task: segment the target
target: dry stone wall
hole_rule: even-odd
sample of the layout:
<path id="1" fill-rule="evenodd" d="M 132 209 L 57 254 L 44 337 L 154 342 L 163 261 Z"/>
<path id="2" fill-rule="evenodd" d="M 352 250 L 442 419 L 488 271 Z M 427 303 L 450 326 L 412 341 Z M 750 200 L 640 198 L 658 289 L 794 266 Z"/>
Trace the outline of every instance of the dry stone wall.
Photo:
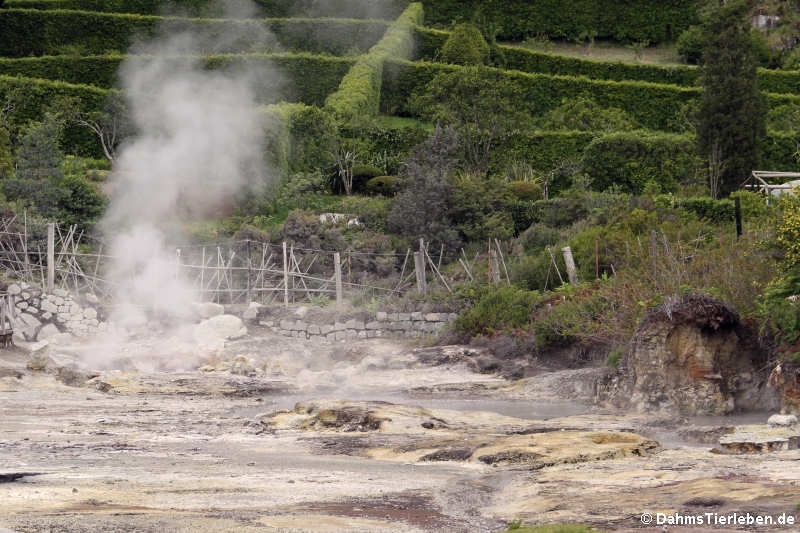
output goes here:
<path id="1" fill-rule="evenodd" d="M 20 282 L 9 284 L 5 290 L 13 297 L 16 310 L 16 324 L 14 330 L 14 342 L 36 342 L 46 340 L 56 335 L 67 333 L 80 337 L 85 337 L 107 330 L 107 324 L 102 318 L 97 299 L 90 295 L 79 298 L 62 289 L 54 289 L 49 295 L 39 287 Z"/>
<path id="2" fill-rule="evenodd" d="M 283 319 L 262 321 L 261 325 L 265 326 L 282 335 L 300 338 L 322 338 L 335 341 L 384 337 L 398 337 L 417 338 L 440 332 L 458 316 L 454 313 L 424 313 L 420 312 L 398 313 L 376 312 L 372 320 L 351 319 L 344 321 L 334 321 L 327 323 L 319 323 L 298 319 L 287 318 Z"/>

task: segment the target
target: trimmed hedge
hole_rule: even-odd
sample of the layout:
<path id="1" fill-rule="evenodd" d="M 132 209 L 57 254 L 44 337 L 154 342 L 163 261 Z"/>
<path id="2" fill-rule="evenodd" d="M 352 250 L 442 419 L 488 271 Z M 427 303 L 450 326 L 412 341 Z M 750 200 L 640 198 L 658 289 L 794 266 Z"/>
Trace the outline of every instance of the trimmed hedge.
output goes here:
<path id="1" fill-rule="evenodd" d="M 624 110 L 645 129 L 669 132 L 673 126 L 673 120 L 685 103 L 697 98 L 702 89 L 695 87 L 685 87 L 636 81 L 622 81 L 594 80 L 583 77 L 559 76 L 489 69 L 494 76 L 514 85 L 520 104 L 533 116 L 539 116 L 562 104 L 563 98 L 590 97 L 603 107 L 615 107 Z M 424 89 L 437 74 L 463 67 L 438 63 L 387 60 L 384 69 L 381 110 L 388 114 L 412 116 L 408 101 L 409 96 Z M 789 104 L 800 105 L 800 95 L 767 93 L 766 98 L 770 108 Z"/>
<path id="2" fill-rule="evenodd" d="M 494 76 L 506 78 L 507 82 L 515 86 L 515 91 L 519 96 L 519 103 L 533 116 L 539 116 L 562 104 L 563 98 L 573 98 L 578 96 L 591 97 L 603 107 L 616 107 L 625 111 L 645 128 L 657 130 L 669 130 L 670 123 L 685 103 L 695 98 L 699 93 L 699 89 L 638 82 L 620 82 L 561 76 L 556 76 L 490 69 Z M 457 66 L 423 62 L 413 63 L 405 61 L 389 60 L 384 67 L 384 87 L 382 93 L 381 110 L 390 114 L 411 115 L 407 98 L 414 93 L 422 90 L 440 72 L 461 68 Z"/>
<path id="3" fill-rule="evenodd" d="M 516 46 L 500 45 L 503 55 L 506 69 L 532 73 L 574 76 L 585 76 L 589 78 L 617 81 L 642 81 L 691 87 L 698 84 L 698 68 L 691 66 L 667 66 L 620 62 L 606 62 L 535 51 Z M 800 71 L 785 71 L 760 68 L 758 76 L 761 90 L 765 92 L 777 93 L 800 94 Z M 416 51 L 415 58 L 433 62 L 440 58 L 442 48 L 451 32 L 421 27 L 415 27 Z"/>
<path id="4" fill-rule="evenodd" d="M 360 58 L 342 80 L 338 91 L 332 94 L 326 101 L 327 107 L 337 115 L 349 121 L 364 116 L 372 116 L 377 115 L 381 98 L 382 77 L 384 62 L 389 58 L 411 58 L 414 50 L 414 39 L 412 29 L 414 24 L 421 22 L 423 14 L 422 4 L 413 2 L 389 28 L 383 38 L 366 54 Z"/>
<path id="5" fill-rule="evenodd" d="M 426 0 L 426 25 L 448 26 L 454 21 L 469 21 L 478 9 L 483 17 L 499 29 L 498 38 L 505 40 L 521 40 L 527 37 L 544 34 L 552 38 L 584 39 L 588 33 L 593 33 L 597 38 L 624 41 L 646 41 L 656 43 L 675 40 L 684 30 L 698 21 L 697 0 Z"/>
<path id="6" fill-rule="evenodd" d="M 336 17 L 392 20 L 398 16 L 409 3 L 405 0 L 371 0 L 367 2 L 360 0 L 328 0 L 322 3 L 312 0 L 254 0 L 257 7 L 254 15 L 260 17 L 288 18 L 293 17 Z M 197 16 L 223 16 L 223 8 L 219 3 L 211 0 L 171 0 L 167 6 L 163 0 L 6 0 L 5 7 L 10 8 L 48 10 L 79 10 L 100 12 L 157 15 L 163 14 L 165 9 L 172 9 L 186 15 Z"/>
<path id="7" fill-rule="evenodd" d="M 282 47 L 291 50 L 344 55 L 355 50 L 362 51 L 369 49 L 383 36 L 388 26 L 385 21 L 349 19 L 264 19 L 258 20 L 198 19 L 58 10 L 51 11 L 8 9 L 0 12 L 0 55 L 11 57 L 57 55 L 66 47 L 72 47 L 84 54 L 97 54 L 126 51 L 137 37 L 152 35 L 159 29 L 171 34 L 189 30 L 201 32 L 209 37 L 226 36 L 219 42 L 226 42 L 226 48 L 214 51 L 219 53 L 250 51 L 254 46 L 268 48 Z"/>
<path id="8" fill-rule="evenodd" d="M 202 61 L 211 69 L 237 64 L 252 65 L 257 68 L 276 66 L 284 78 L 284 83 L 274 79 L 275 84 L 261 87 L 260 101 L 265 104 L 278 102 L 282 100 L 298 101 L 311 105 L 322 105 L 329 94 L 336 90 L 341 80 L 354 63 L 354 59 L 306 54 L 248 54 L 244 55 L 225 55 L 203 56 Z M 84 57 L 68 56 L 51 56 L 24 58 L 0 58 L 0 74 L 16 75 L 92 85 L 103 88 L 112 88 L 116 85 L 118 67 L 127 56 L 109 55 Z M 174 60 L 165 57 L 164 61 Z"/>
<path id="9" fill-rule="evenodd" d="M 43 110 L 57 98 L 62 97 L 71 97 L 76 99 L 80 108 L 87 111 L 100 109 L 108 96 L 110 91 L 86 85 L 70 84 L 62 82 L 0 75 L 0 101 L 4 100 L 7 94 L 12 91 L 20 91 L 24 96 L 14 110 L 11 116 L 15 126 L 21 127 L 30 121 L 41 119 Z M 65 151 L 91 157 L 101 157 L 100 147 L 96 138 L 88 129 L 77 126 L 66 127 L 62 141 L 62 146 Z"/>

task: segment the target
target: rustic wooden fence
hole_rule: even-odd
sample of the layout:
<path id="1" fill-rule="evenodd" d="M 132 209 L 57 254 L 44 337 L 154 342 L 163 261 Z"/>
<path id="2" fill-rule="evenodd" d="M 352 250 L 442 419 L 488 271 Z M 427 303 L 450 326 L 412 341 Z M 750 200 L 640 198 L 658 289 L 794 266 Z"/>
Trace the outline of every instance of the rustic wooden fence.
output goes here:
<path id="1" fill-rule="evenodd" d="M 166 251 L 174 265 L 174 276 L 188 282 L 202 300 L 230 303 L 258 302 L 262 303 L 331 300 L 341 303 L 345 297 L 360 293 L 373 297 L 401 295 L 411 290 L 424 294 L 439 288 L 452 291 L 453 282 L 443 271 L 444 249 L 431 250 L 429 244 L 420 239 L 417 250 L 407 250 L 405 254 L 360 252 L 352 249 L 337 251 L 300 248 L 286 242 L 273 243 L 250 240 L 240 240 L 214 244 L 173 246 Z M 85 234 L 74 226 L 66 227 L 53 223 L 33 223 L 25 219 L 10 218 L 0 221 L 0 268 L 11 277 L 40 285 L 48 290 L 58 287 L 81 293 L 111 298 L 116 284 L 108 275 L 108 267 L 115 258 L 107 254 L 108 246 L 103 242 Z M 500 242 L 489 243 L 489 280 L 495 282 L 507 282 L 508 275 Z M 470 262 L 462 250 L 458 259 L 468 278 L 473 279 L 477 257 Z M 371 268 L 376 272 L 365 279 L 361 274 Z"/>

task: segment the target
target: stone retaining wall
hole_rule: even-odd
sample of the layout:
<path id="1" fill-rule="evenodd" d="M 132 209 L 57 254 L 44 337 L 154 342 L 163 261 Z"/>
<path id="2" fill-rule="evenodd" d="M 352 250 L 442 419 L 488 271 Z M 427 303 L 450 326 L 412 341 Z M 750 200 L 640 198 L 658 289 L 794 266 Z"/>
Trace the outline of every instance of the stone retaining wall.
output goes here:
<path id="1" fill-rule="evenodd" d="M 55 288 L 51 294 L 46 293 L 39 287 L 20 282 L 9 284 L 5 290 L 15 299 L 16 323 L 14 330 L 14 342 L 29 342 L 42 341 L 59 334 L 66 333 L 81 337 L 88 336 L 106 330 L 107 326 L 98 312 L 96 305 L 98 301 L 91 295 L 86 295 L 80 302 L 66 290 Z"/>
<path id="2" fill-rule="evenodd" d="M 458 315 L 454 313 L 424 313 L 419 312 L 405 313 L 395 313 L 377 312 L 371 321 L 352 319 L 341 322 L 337 321 L 327 324 L 312 323 L 302 320 L 285 319 L 273 321 L 262 321 L 261 325 L 265 326 L 282 335 L 301 338 L 325 338 L 329 340 L 342 340 L 397 336 L 415 338 L 437 333 L 452 322 Z"/>

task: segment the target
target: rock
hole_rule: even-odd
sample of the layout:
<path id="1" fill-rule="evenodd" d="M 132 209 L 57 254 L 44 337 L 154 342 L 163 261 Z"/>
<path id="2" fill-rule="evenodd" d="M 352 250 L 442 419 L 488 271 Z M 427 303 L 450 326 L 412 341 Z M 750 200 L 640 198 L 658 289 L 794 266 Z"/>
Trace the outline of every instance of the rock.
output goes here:
<path id="1" fill-rule="evenodd" d="M 320 335 L 321 333 L 321 328 L 317 325 L 313 325 L 313 324 L 308 326 L 308 328 L 307 332 L 311 335 Z"/>
<path id="2" fill-rule="evenodd" d="M 220 315 L 208 319 L 195 326 L 193 332 L 193 337 L 197 343 L 209 347 L 216 348 L 224 346 L 224 341 L 241 338 L 247 334 L 247 329 L 240 318 L 232 315 Z"/>
<path id="3" fill-rule="evenodd" d="M 31 296 L 30 293 L 26 292 L 23 291 L 20 295 L 21 299 L 26 301 L 30 299 Z"/>
<path id="4" fill-rule="evenodd" d="M 29 306 L 25 301 L 20 301 L 20 302 L 16 304 L 17 309 L 22 310 L 22 311 L 26 310 Z"/>
<path id="5" fill-rule="evenodd" d="M 213 302 L 199 302 L 192 305 L 194 311 L 201 319 L 209 319 L 218 316 L 223 315 L 224 311 L 224 306 Z"/>
<path id="6" fill-rule="evenodd" d="M 427 313 L 425 316 L 425 320 L 429 322 L 437 322 L 441 320 L 440 314 L 438 313 Z"/>
<path id="7" fill-rule="evenodd" d="M 68 296 L 68 292 L 63 289 L 57 288 L 53 290 L 53 294 L 58 297 L 65 298 Z"/>
<path id="8" fill-rule="evenodd" d="M 32 327 L 37 328 L 41 326 L 41 322 L 37 318 L 31 314 L 27 313 L 21 313 L 18 318 L 26 325 Z"/>
<path id="9" fill-rule="evenodd" d="M 770 416 L 767 422 L 769 426 L 773 426 L 774 427 L 778 426 L 783 427 L 790 426 L 794 425 L 798 423 L 798 419 L 796 415 L 787 415 L 775 414 Z"/>
<path id="10" fill-rule="evenodd" d="M 89 307 L 88 307 L 84 309 L 83 313 L 83 317 L 87 319 L 96 319 L 97 315 L 97 313 L 96 309 Z"/>
<path id="11" fill-rule="evenodd" d="M 12 284 L 8 286 L 7 291 L 10 295 L 17 295 L 21 293 L 22 291 L 21 287 L 17 284 Z"/>
<path id="12" fill-rule="evenodd" d="M 91 304 L 98 304 L 99 300 L 97 296 L 93 294 L 90 293 L 85 296 L 87 302 Z"/>
<path id="13" fill-rule="evenodd" d="M 46 312 L 53 313 L 57 313 L 58 311 L 58 307 L 52 302 L 48 300 L 46 300 L 41 303 L 41 309 Z"/>
<path id="14" fill-rule="evenodd" d="M 48 341 L 31 342 L 15 340 L 15 346 L 16 346 L 29 353 L 35 353 L 41 351 L 49 345 Z"/>
<path id="15" fill-rule="evenodd" d="M 599 383 L 597 399 L 618 407 L 650 412 L 654 411 L 677 413 L 685 415 L 723 415 L 734 410 L 737 398 L 743 388 L 740 376 L 753 373 L 752 358 L 740 334 L 744 334 L 736 314 L 723 303 L 701 294 L 689 294 L 678 298 L 669 300 L 657 310 L 650 313 L 642 321 L 633 337 L 631 348 L 617 372 L 610 371 L 609 377 Z"/>
<path id="16" fill-rule="evenodd" d="M 376 320 L 379 321 L 386 321 L 387 319 L 387 313 L 385 312 L 377 312 L 376 315 Z"/>
<path id="17" fill-rule="evenodd" d="M 51 299 L 51 300 L 56 306 L 60 307 L 64 305 L 64 300 L 62 297 L 53 295 Z"/>
<path id="18" fill-rule="evenodd" d="M 294 315 L 298 318 L 304 318 L 307 314 L 309 310 L 309 308 L 305 306 L 300 306 L 302 307 L 298 307 L 294 312 Z"/>
<path id="19" fill-rule="evenodd" d="M 243 314 L 243 318 L 246 320 L 254 321 L 258 319 L 259 311 L 262 305 L 256 302 L 251 302 L 248 307 Z"/>
<path id="20" fill-rule="evenodd" d="M 369 330 L 376 330 L 381 329 L 381 323 L 377 321 L 374 321 L 366 323 L 366 329 Z"/>
<path id="21" fill-rule="evenodd" d="M 37 341 L 47 340 L 52 337 L 61 333 L 57 326 L 53 324 L 47 324 L 42 327 L 38 333 L 37 337 Z"/>
<path id="22" fill-rule="evenodd" d="M 413 312 L 409 315 L 411 315 L 411 320 L 416 321 L 420 321 L 424 320 L 423 314 L 420 312 Z"/>
<path id="23" fill-rule="evenodd" d="M 320 326 L 320 330 L 321 334 L 326 336 L 334 331 L 334 326 L 328 324 Z"/>

